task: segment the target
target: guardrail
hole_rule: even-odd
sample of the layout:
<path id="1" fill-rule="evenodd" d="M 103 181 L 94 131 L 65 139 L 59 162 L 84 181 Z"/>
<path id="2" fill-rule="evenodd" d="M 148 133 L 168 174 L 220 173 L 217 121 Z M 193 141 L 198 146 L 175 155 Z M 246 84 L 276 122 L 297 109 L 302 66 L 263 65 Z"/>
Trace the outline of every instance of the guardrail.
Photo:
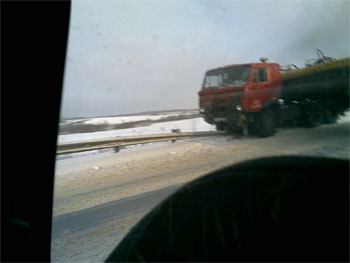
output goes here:
<path id="1" fill-rule="evenodd" d="M 184 132 L 164 134 L 149 135 L 128 137 L 120 137 L 108 139 L 98 140 L 84 141 L 69 143 L 65 143 L 57 145 L 57 155 L 73 153 L 88 151 L 104 149 L 111 148 L 119 148 L 122 146 L 127 146 L 131 145 L 151 143 L 156 142 L 171 141 L 175 141 L 183 138 L 200 137 L 218 135 L 222 135 L 226 133 L 222 132 L 217 132 Z"/>

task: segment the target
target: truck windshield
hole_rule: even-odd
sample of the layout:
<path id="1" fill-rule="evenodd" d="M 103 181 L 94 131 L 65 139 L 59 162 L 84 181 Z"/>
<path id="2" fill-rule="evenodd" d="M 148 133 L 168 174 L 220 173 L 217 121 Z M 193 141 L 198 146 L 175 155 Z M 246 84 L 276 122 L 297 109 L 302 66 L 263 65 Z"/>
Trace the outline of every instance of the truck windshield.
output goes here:
<path id="1" fill-rule="evenodd" d="M 206 88 L 217 88 L 222 86 L 223 78 L 222 79 L 223 73 L 223 71 L 212 71 L 208 73 L 207 73 L 206 77 L 205 75 L 204 86 Z"/>
<path id="2" fill-rule="evenodd" d="M 247 82 L 249 77 L 250 69 L 248 66 L 243 66 L 245 67 L 234 67 L 225 69 L 224 74 L 223 72 L 224 85 L 234 85 L 238 86 L 245 85 Z"/>
<path id="3" fill-rule="evenodd" d="M 236 67 L 226 68 L 226 69 L 208 72 L 205 78 L 204 84 L 204 88 L 216 88 L 221 87 L 226 85 L 230 85 L 241 86 L 246 84 L 248 80 L 249 76 L 250 70 L 249 66 L 238 66 L 240 67 Z"/>

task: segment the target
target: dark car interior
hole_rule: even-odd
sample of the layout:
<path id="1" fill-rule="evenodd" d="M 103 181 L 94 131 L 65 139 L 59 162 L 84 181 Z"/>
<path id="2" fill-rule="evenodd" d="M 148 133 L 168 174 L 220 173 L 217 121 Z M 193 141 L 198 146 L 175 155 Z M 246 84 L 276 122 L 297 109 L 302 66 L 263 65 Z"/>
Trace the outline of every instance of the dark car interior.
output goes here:
<path id="1" fill-rule="evenodd" d="M 223 169 L 189 183 L 158 206 L 139 223 L 132 230 L 107 259 L 108 262 L 131 262 L 198 261 L 202 262 L 215 261 L 243 262 L 272 261 L 280 262 L 289 261 L 348 261 L 349 178 L 349 161 L 325 158 L 297 157 L 273 157 L 249 161 Z"/>
<path id="2" fill-rule="evenodd" d="M 287 156 L 266 158 L 249 161 L 219 170 L 187 184 L 155 208 L 138 223 L 107 258 L 106 262 L 217 261 L 280 261 L 349 262 L 349 161 L 318 157 Z M 70 1 L 25 3 L 3 1 L 2 6 L 2 51 L 3 61 L 1 115 L 2 124 L 1 199 L 2 218 L 1 229 L 1 262 L 50 262 L 53 191 L 57 135 L 69 25 Z M 32 117 L 45 115 L 45 126 L 34 127 Z M 18 116 L 25 116 L 18 122 Z"/>

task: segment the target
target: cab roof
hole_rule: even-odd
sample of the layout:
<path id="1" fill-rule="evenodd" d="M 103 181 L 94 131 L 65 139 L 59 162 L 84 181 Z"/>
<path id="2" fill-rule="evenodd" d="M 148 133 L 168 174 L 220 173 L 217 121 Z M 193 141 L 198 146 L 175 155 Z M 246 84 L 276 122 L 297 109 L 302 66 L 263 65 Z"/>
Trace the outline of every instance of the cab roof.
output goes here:
<path id="1" fill-rule="evenodd" d="M 246 67 L 251 66 L 259 66 L 257 65 L 261 66 L 266 65 L 266 66 L 277 65 L 279 66 L 279 64 L 275 63 L 249 63 L 245 64 L 231 64 L 220 67 L 215 68 L 207 70 L 206 73 L 206 74 L 214 71 L 221 70 L 229 68 L 244 66 Z"/>

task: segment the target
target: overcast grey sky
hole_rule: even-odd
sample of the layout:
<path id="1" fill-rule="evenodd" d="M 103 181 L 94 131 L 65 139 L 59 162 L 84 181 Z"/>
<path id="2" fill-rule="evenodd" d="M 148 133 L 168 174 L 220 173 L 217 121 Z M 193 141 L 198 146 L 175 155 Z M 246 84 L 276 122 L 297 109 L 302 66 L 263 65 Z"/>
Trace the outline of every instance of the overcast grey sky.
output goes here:
<path id="1" fill-rule="evenodd" d="M 228 64 L 255 62 L 261 57 L 267 57 L 274 62 L 302 66 L 306 60 L 315 56 L 315 49 L 320 48 L 326 55 L 338 58 L 349 56 L 350 50 L 350 1 L 189 1 L 80 1 L 72 0 L 72 6 L 61 117 L 95 116 L 130 113 L 143 111 L 186 108 L 190 109 L 198 107 L 198 94 L 204 73 L 207 69 Z"/>

